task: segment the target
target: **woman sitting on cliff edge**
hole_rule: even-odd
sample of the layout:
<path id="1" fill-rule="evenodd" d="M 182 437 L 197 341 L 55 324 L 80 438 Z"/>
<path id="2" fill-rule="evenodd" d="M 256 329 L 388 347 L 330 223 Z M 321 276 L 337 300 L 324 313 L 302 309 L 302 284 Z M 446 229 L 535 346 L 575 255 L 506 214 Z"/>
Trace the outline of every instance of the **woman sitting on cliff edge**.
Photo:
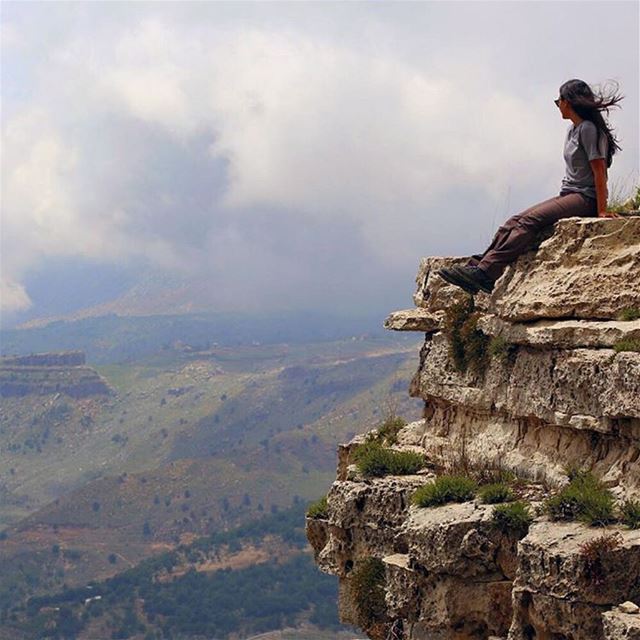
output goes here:
<path id="1" fill-rule="evenodd" d="M 624 97 L 617 94 L 617 86 L 610 93 L 594 92 L 588 84 L 581 80 L 573 79 L 562 84 L 559 90 L 559 98 L 554 101 L 564 119 L 572 120 L 572 124 L 567 133 L 564 148 L 566 171 L 559 195 L 537 204 L 511 217 L 498 230 L 491 244 L 483 254 L 475 256 L 464 266 L 455 266 L 439 270 L 438 274 L 448 282 L 462 288 L 472 295 L 481 290 L 489 293 L 507 265 L 515 261 L 518 256 L 532 248 L 539 231 L 561 219 L 575 216 L 611 218 L 619 216 L 607 210 L 607 169 L 611 166 L 613 156 L 620 148 L 601 112 L 609 113 L 609 107 L 616 106 Z"/>

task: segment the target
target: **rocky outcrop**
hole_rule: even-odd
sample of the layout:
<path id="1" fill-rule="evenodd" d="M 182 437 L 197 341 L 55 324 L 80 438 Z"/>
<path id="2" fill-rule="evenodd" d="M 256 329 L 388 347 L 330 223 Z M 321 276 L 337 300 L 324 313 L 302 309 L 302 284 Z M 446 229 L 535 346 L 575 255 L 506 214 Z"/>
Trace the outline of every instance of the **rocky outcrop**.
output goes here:
<path id="1" fill-rule="evenodd" d="M 466 452 L 478 463 L 487 457 L 504 461 L 522 474 L 557 481 L 565 466 L 584 463 L 622 490 L 637 489 L 640 482 L 640 354 L 637 350 L 619 351 L 614 347 L 637 348 L 640 324 L 640 217 L 613 220 L 571 219 L 558 222 L 555 234 L 542 243 L 538 251 L 525 255 L 503 275 L 491 296 L 476 295 L 477 329 L 502 344 L 502 357 L 491 357 L 484 374 L 458 371 L 450 355 L 450 343 L 443 330 L 429 333 L 422 350 L 420 365 L 410 392 L 426 401 L 424 425 L 415 428 L 413 444 L 423 444 L 431 449 L 465 441 Z M 418 275 L 418 290 L 413 299 L 432 314 L 442 313 L 465 299 L 466 293 L 443 282 L 434 272 L 447 258 L 423 259 Z"/>
<path id="2" fill-rule="evenodd" d="M 104 379 L 93 369 L 85 365 L 85 353 L 80 351 L 34 354 L 26 356 L 8 356 L 0 359 L 0 397 L 39 395 L 62 393 L 75 398 L 111 394 L 112 391 Z"/>
<path id="3" fill-rule="evenodd" d="M 623 309 L 638 307 L 640 292 L 640 219 L 635 217 L 608 220 L 570 219 L 557 222 L 555 233 L 541 245 L 538 251 L 520 259 L 518 267 L 510 270 L 500 280 L 489 301 L 489 308 L 500 317 L 513 323 L 548 318 L 616 319 Z"/>
<path id="4" fill-rule="evenodd" d="M 623 605 L 611 611 L 603 613 L 603 622 L 604 636 L 606 640 L 640 640 L 640 617 L 637 605 L 633 604 L 635 608 L 630 612 L 623 610 Z"/>
<path id="5" fill-rule="evenodd" d="M 603 614 L 617 604 L 640 598 L 640 531 L 616 530 L 620 540 L 619 545 L 604 556 L 600 566 L 596 569 L 581 552 L 581 546 L 603 533 L 575 523 L 537 522 L 530 530 L 527 536 L 519 543 L 517 575 L 513 585 L 514 616 L 509 637 L 514 640 L 527 640 L 527 629 L 534 629 L 538 637 L 605 638 Z"/>
<path id="6" fill-rule="evenodd" d="M 5 356 L 0 359 L 1 366 L 32 366 L 30 367 L 51 366 L 57 367 L 66 366 L 80 366 L 86 364 L 86 358 L 83 351 L 65 351 L 63 352 L 53 352 L 32 354 L 21 356 L 17 355 L 11 356 Z"/>
<path id="7" fill-rule="evenodd" d="M 443 317 L 443 312 L 432 313 L 425 309 L 417 308 L 415 309 L 397 311 L 390 314 L 384 322 L 384 327 L 387 329 L 401 331 L 419 331 L 427 333 L 434 333 L 438 331 Z"/>
<path id="8" fill-rule="evenodd" d="M 614 219 L 571 219 L 560 221 L 535 250 L 521 257 L 499 280 L 492 294 L 477 294 L 471 306 L 467 293 L 444 282 L 436 273 L 441 266 L 466 262 L 468 258 L 425 258 L 420 263 L 414 300 L 416 308 L 392 313 L 384 324 L 391 330 L 425 332 L 419 367 L 410 385 L 410 395 L 424 399 L 424 419 L 402 428 L 393 448 L 422 452 L 428 461 L 420 476 L 362 478 L 353 467 L 353 452 L 364 437 L 360 436 L 338 449 L 338 477 L 328 494 L 328 516 L 307 522 L 307 532 L 321 570 L 340 576 L 340 613 L 343 620 L 361 625 L 370 637 L 402 636 L 411 639 L 608 640 L 640 637 L 640 559 L 640 532 L 616 523 L 603 530 L 616 540 L 594 560 L 584 549 L 600 545 L 603 529 L 578 523 L 551 521 L 540 508 L 542 498 L 568 482 L 567 469 L 582 467 L 600 478 L 618 500 L 640 497 L 640 217 Z M 519 493 L 527 496 L 535 519 L 524 536 L 498 530 L 492 518 L 493 507 L 476 500 L 429 509 L 411 504 L 411 493 L 441 470 L 458 466 L 462 460 L 467 468 L 507 470 L 521 478 Z M 384 567 L 384 615 L 368 626 L 354 605 L 353 577 L 368 558 L 377 558 Z"/>
<path id="9" fill-rule="evenodd" d="M 628 217 L 616 219 L 565 219 L 556 224 L 552 235 L 541 244 L 537 251 L 529 253 L 519 259 L 516 267 L 508 269 L 500 279 L 491 295 L 481 294 L 477 296 L 479 307 L 510 322 L 525 322 L 543 319 L 616 319 L 622 310 L 637 307 L 640 288 L 640 217 Z M 443 311 L 466 294 L 441 280 L 436 273 L 441 266 L 466 263 L 469 258 L 447 258 L 437 257 L 422 259 L 416 280 L 418 286 L 414 298 L 415 306 L 432 312 Z"/>

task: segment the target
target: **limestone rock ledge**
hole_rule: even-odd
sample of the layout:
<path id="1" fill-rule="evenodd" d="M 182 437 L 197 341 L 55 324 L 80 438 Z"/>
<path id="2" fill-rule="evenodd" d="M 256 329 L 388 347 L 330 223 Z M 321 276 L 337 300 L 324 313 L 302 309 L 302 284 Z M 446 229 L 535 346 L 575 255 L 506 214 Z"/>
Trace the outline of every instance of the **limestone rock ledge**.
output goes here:
<path id="1" fill-rule="evenodd" d="M 558 222 L 537 249 L 525 255 L 506 271 L 491 294 L 475 295 L 476 328 L 485 338 L 484 367 L 462 367 L 453 358 L 452 336 L 444 328 L 445 318 L 454 304 L 468 300 L 467 294 L 437 276 L 440 266 L 465 263 L 467 258 L 425 258 L 420 263 L 413 309 L 392 313 L 384 325 L 392 330 L 425 332 L 419 366 L 409 388 L 410 395 L 424 399 L 424 418 L 400 430 L 395 448 L 416 450 L 426 454 L 429 470 L 441 468 L 463 458 L 471 467 L 498 466 L 529 480 L 533 505 L 541 493 L 565 482 L 567 467 L 586 468 L 604 480 L 618 499 L 640 496 L 640 216 L 621 219 L 569 219 Z M 433 475 L 428 471 L 409 477 L 362 478 L 353 472 L 352 454 L 362 435 L 338 449 L 337 479 L 328 494 L 328 517 L 317 520 L 307 519 L 307 533 L 320 569 L 340 577 L 339 613 L 343 621 L 361 625 L 371 638 L 402 637 L 412 640 L 619 640 L 640 638 L 640 615 L 633 603 L 640 604 L 640 532 L 613 525 L 607 529 L 618 533 L 622 544 L 606 553 L 597 577 L 579 549 L 583 543 L 602 535 L 604 530 L 573 523 L 550 522 L 539 513 L 523 540 L 498 532 L 491 522 L 492 508 L 476 501 L 423 510 L 411 505 L 410 494 Z M 354 609 L 352 585 L 354 571 L 368 558 L 376 558 L 384 564 L 385 619 L 367 627 Z"/>
<path id="2" fill-rule="evenodd" d="M 605 530 L 576 523 L 556 523 L 538 514 L 525 537 L 500 531 L 492 522 L 493 506 L 474 501 L 423 509 L 409 503 L 411 493 L 430 479 L 424 476 L 389 476 L 384 478 L 335 481 L 328 495 L 328 515 L 322 519 L 307 518 L 307 536 L 313 548 L 316 562 L 322 571 L 339 576 L 339 609 L 341 621 L 359 626 L 374 640 L 397 636 L 411 640 L 532 639 L 609 640 L 638 637 L 640 614 L 618 609 L 619 605 L 640 601 L 640 531 L 612 525 Z M 384 615 L 373 621 L 363 620 L 353 587 L 358 568 L 370 558 L 376 558 L 384 564 Z M 603 555 L 595 576 L 594 567 L 581 551 L 581 545 L 604 534 L 618 534 L 620 545 Z M 533 485 L 519 490 L 540 496 L 540 488 Z M 533 509 L 541 503 L 533 499 Z"/>
<path id="3" fill-rule="evenodd" d="M 640 216 L 615 219 L 572 218 L 559 221 L 554 227 L 552 235 L 543 241 L 537 250 L 520 257 L 515 266 L 506 270 L 491 295 L 481 294 L 477 296 L 481 306 L 511 323 L 543 319 L 616 319 L 621 309 L 637 306 L 640 289 Z M 437 276 L 437 270 L 445 265 L 466 263 L 468 258 L 431 257 L 422 259 L 416 279 L 417 288 L 414 298 L 415 305 L 433 312 L 445 309 L 466 294 L 458 288 L 447 284 Z"/>
<path id="4" fill-rule="evenodd" d="M 426 333 L 418 370 L 411 383 L 410 394 L 425 400 L 425 422 L 406 432 L 403 443 L 424 448 L 432 456 L 443 458 L 449 452 L 463 449 L 475 464 L 499 460 L 520 474 L 539 480 L 560 481 L 565 466 L 586 465 L 622 494 L 640 491 L 640 248 L 640 216 L 620 219 L 567 219 L 556 224 L 553 234 L 507 269 L 491 295 L 476 294 L 477 328 L 503 351 L 488 358 L 482 375 L 472 370 L 460 371 L 452 357 L 452 345 L 443 328 L 446 311 L 469 296 L 443 281 L 436 273 L 442 264 L 464 263 L 466 258 L 423 258 L 416 279 L 418 286 L 414 299 L 417 309 L 392 313 L 386 326 L 403 331 L 412 326 Z"/>

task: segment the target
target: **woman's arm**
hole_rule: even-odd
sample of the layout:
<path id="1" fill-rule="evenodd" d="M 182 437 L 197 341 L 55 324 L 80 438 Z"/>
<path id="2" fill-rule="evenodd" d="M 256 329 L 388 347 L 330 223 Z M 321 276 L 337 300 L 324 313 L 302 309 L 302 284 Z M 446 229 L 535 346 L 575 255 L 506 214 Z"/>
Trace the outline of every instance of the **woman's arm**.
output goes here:
<path id="1" fill-rule="evenodd" d="M 604 158 L 597 158 L 590 161 L 591 168 L 594 176 L 597 203 L 598 217 L 604 217 L 608 218 L 613 217 L 619 217 L 617 213 L 607 211 L 607 200 L 608 196 L 607 183 L 607 172 Z"/>

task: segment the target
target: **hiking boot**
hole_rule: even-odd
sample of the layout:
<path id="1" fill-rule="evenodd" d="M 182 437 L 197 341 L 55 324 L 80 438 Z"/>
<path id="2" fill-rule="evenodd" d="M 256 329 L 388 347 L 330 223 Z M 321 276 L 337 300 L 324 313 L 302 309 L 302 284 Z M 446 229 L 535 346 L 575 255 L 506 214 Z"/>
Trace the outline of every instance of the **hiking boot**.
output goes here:
<path id="1" fill-rule="evenodd" d="M 467 262 L 465 266 L 478 266 L 482 259 L 483 259 L 483 255 L 481 254 L 473 254 Z"/>
<path id="2" fill-rule="evenodd" d="M 463 281 L 469 285 L 490 294 L 494 287 L 495 281 L 488 276 L 483 270 L 476 266 L 454 266 L 451 270 Z"/>
<path id="3" fill-rule="evenodd" d="M 461 288 L 471 295 L 475 295 L 479 291 L 479 287 L 464 278 L 452 268 L 444 267 L 437 271 L 437 275 L 444 279 L 448 283 Z"/>

